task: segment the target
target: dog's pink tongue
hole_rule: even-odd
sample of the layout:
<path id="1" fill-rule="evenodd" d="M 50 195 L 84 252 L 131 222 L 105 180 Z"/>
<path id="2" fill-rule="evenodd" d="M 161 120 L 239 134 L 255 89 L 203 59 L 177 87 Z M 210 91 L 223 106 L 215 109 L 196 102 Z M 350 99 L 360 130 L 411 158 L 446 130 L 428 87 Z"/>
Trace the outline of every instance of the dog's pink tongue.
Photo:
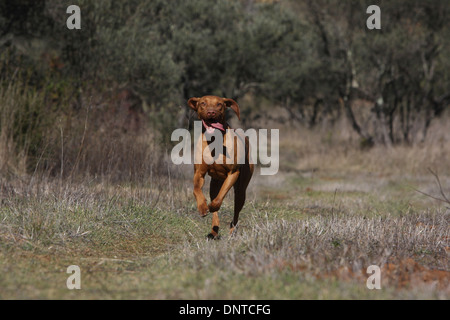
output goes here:
<path id="1" fill-rule="evenodd" d="M 222 131 L 225 131 L 223 125 L 219 123 L 212 123 L 211 126 L 208 126 L 204 120 L 202 120 L 204 127 L 205 127 L 208 134 L 213 134 L 215 129 L 218 129 Z"/>

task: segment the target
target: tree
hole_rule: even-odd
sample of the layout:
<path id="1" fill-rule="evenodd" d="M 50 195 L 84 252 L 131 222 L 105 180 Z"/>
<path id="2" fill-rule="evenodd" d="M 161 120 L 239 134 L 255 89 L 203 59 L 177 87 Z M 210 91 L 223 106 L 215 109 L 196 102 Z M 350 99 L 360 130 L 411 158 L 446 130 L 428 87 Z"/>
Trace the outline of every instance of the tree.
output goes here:
<path id="1" fill-rule="evenodd" d="M 336 2 L 332 1 L 305 2 L 305 9 L 321 43 L 320 49 L 312 59 L 323 62 L 326 66 L 321 70 L 326 70 L 332 75 L 326 83 L 331 97 L 340 103 L 353 128 L 365 142 L 389 145 L 402 142 L 408 143 L 425 139 L 427 131 L 432 120 L 440 115 L 448 105 L 450 96 L 447 70 L 450 49 L 448 41 L 449 29 L 445 22 L 449 17 L 448 4 L 443 1 L 400 1 L 382 3 L 382 29 L 375 31 L 364 28 L 365 1 Z M 358 119 L 352 107 L 362 100 L 371 103 L 373 107 L 366 119 Z M 335 23 L 325 23 L 331 20 Z M 317 73 L 316 78 L 322 76 Z"/>

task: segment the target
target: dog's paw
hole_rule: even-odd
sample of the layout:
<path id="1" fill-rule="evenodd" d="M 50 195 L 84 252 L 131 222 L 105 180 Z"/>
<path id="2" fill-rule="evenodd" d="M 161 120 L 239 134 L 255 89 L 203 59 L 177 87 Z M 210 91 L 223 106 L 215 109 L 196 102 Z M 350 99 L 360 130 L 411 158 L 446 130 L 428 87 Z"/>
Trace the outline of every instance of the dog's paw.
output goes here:
<path id="1" fill-rule="evenodd" d="M 231 222 L 230 225 L 229 236 L 231 237 L 235 237 L 233 236 L 237 233 L 236 232 L 238 226 L 233 224 L 233 222 Z"/>
<path id="2" fill-rule="evenodd" d="M 198 206 L 198 210 L 200 214 L 201 217 L 204 217 L 208 215 L 209 211 L 208 212 L 208 207 L 206 203 L 206 202 Z"/>
<path id="3" fill-rule="evenodd" d="M 215 236 L 213 233 L 209 233 L 206 237 L 207 240 L 220 240 L 221 236 L 220 238 L 220 235 L 216 234 Z"/>
<path id="4" fill-rule="evenodd" d="M 215 199 L 212 201 L 211 202 L 208 207 L 210 212 L 215 212 L 219 211 L 220 207 L 221 207 L 221 203 Z"/>

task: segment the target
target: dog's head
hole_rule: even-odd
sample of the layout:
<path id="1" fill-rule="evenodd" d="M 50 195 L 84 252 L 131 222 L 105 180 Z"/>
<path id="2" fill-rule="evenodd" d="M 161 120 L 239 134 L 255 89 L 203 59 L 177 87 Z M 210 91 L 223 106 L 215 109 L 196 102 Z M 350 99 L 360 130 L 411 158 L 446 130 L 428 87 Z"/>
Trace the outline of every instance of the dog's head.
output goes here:
<path id="1" fill-rule="evenodd" d="M 215 96 L 206 96 L 199 98 L 191 98 L 187 101 L 190 108 L 197 112 L 199 119 L 204 121 L 208 124 L 217 123 L 225 124 L 225 112 L 226 108 L 231 108 L 235 112 L 240 120 L 240 113 L 238 104 L 232 99 L 223 98 Z"/>

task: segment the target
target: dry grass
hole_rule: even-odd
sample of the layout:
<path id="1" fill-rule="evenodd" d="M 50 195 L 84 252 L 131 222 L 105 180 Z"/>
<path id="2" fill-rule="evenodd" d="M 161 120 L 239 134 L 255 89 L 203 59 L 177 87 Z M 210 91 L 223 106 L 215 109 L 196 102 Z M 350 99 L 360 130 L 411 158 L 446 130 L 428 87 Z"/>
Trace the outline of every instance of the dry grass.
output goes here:
<path id="1" fill-rule="evenodd" d="M 308 215 L 303 219 L 275 219 L 269 216 L 250 219 L 237 237 L 214 246 L 203 242 L 195 243 L 196 248 L 201 248 L 193 254 L 188 251 L 186 255 L 194 266 L 200 270 L 215 267 L 234 273 L 242 273 L 248 276 L 253 276 L 263 273 L 276 273 L 283 269 L 300 272 L 309 272 L 319 277 L 324 277 L 342 268 L 349 268 L 352 272 L 364 274 L 367 267 L 371 265 L 384 266 L 388 261 L 397 262 L 412 257 L 433 269 L 448 270 L 449 266 L 447 257 L 449 231 L 448 224 L 448 215 L 442 213 L 418 214 L 411 213 L 401 216 L 368 217 L 360 214 L 339 213 L 341 214 L 328 214 Z M 446 289 L 450 279 L 447 274 L 447 282 L 442 284 Z"/>
<path id="2" fill-rule="evenodd" d="M 17 175 L 22 175 L 27 171 L 28 151 L 34 148 L 34 143 L 38 142 L 40 137 L 36 133 L 34 129 L 39 126 L 42 119 L 39 118 L 40 109 L 43 103 L 43 95 L 22 86 L 11 81 L 8 86 L 0 86 L 0 175 L 7 175 L 10 173 Z"/>
<path id="3" fill-rule="evenodd" d="M 438 168 L 439 172 L 446 173 L 450 172 L 450 163 L 444 160 L 450 157 L 450 134 L 447 127 L 448 116 L 436 121 L 431 128 L 426 142 L 411 146 L 401 145 L 390 148 L 379 146 L 366 150 L 359 150 L 359 139 L 350 132 L 345 121 L 328 129 L 319 128 L 314 131 L 298 128 L 282 129 L 282 136 L 283 140 L 279 150 L 293 150 L 283 155 L 289 156 L 280 163 L 287 165 L 287 169 L 308 170 L 315 168 L 334 171 L 341 170 L 350 173 L 375 173 L 379 175 L 397 175 L 403 177 L 407 175 L 419 175 L 427 173 L 427 167 Z"/>

